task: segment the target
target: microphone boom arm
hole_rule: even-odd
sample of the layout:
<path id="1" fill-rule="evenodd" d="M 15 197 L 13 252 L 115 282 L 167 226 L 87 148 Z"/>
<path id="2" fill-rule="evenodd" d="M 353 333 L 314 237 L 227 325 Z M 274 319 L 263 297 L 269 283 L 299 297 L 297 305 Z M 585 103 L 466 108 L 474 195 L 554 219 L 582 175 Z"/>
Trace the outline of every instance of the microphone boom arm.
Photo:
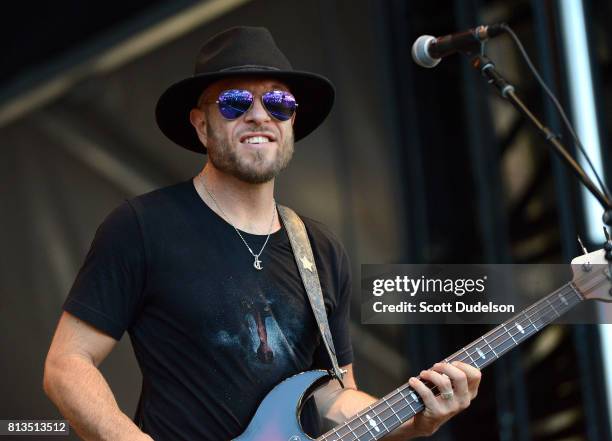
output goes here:
<path id="1" fill-rule="evenodd" d="M 550 144 L 555 152 L 570 168 L 578 178 L 587 188 L 599 202 L 604 209 L 604 213 L 603 220 L 606 225 L 612 226 L 612 203 L 604 193 L 596 186 L 583 169 L 569 153 L 565 146 L 559 140 L 559 136 L 553 132 L 538 119 L 515 93 L 514 87 L 503 78 L 495 68 L 494 63 L 487 57 L 481 53 L 476 55 L 472 54 L 471 63 L 472 67 L 481 72 L 482 76 L 499 91 L 501 97 L 510 102 L 525 118 L 529 120 Z"/>

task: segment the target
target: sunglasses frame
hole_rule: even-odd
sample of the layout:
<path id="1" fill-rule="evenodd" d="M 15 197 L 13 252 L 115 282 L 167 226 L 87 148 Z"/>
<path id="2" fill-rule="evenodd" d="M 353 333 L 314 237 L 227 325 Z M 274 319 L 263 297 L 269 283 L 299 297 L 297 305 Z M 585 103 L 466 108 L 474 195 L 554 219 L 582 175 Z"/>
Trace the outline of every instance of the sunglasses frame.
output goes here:
<path id="1" fill-rule="evenodd" d="M 276 120 L 282 122 L 289 121 L 295 114 L 299 105 L 295 100 L 295 96 L 289 92 L 284 90 L 278 89 L 273 89 L 263 93 L 259 96 L 262 106 L 269 115 Z M 295 107 L 291 115 L 286 119 L 280 119 L 275 116 L 267 107 L 263 99 L 264 95 L 273 92 L 281 92 L 284 94 L 290 95 L 293 99 L 295 103 Z M 219 112 L 223 118 L 229 121 L 235 120 L 241 117 L 249 111 L 252 107 L 255 100 L 255 95 L 250 91 L 246 89 L 227 89 L 219 93 L 219 98 L 226 92 L 233 91 L 248 92 L 251 97 L 251 101 L 250 106 L 239 115 L 234 118 L 228 118 L 224 115 L 220 108 L 221 103 L 219 99 L 214 102 L 219 108 Z"/>

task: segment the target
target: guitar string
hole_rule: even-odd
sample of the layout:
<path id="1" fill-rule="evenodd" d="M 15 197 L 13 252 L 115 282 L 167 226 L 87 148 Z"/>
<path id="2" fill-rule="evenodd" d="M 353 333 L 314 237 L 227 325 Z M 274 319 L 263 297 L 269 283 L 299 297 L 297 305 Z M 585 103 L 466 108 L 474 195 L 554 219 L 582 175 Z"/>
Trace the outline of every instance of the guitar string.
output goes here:
<path id="1" fill-rule="evenodd" d="M 561 295 L 564 296 L 569 292 L 580 296 L 569 282 L 550 294 L 531 305 L 527 308 L 504 322 L 491 330 L 478 339 L 467 346 L 446 358 L 451 359 L 456 356 L 461 354 L 476 344 L 479 340 L 483 340 L 492 335 L 498 330 L 502 329 L 503 326 L 512 323 L 514 318 L 518 318 L 522 316 L 526 316 L 529 319 L 544 309 L 540 309 L 531 315 L 527 316 L 528 313 L 539 306 L 546 305 L 545 299 L 553 297 L 556 301 Z M 589 274 L 581 279 L 587 279 L 596 274 Z M 589 291 L 595 288 L 595 287 L 590 287 L 584 289 L 585 292 Z M 394 392 L 388 394 L 389 398 Z M 576 279 L 582 282 L 584 280 Z M 497 349 L 501 344 L 496 346 Z M 515 319 L 513 323 L 517 323 Z M 505 343 L 508 339 L 501 343 Z M 599 286 L 602 284 L 598 284 L 596 287 Z M 386 395 L 383 399 L 387 398 Z M 494 340 L 500 337 L 498 336 Z"/>
<path id="2" fill-rule="evenodd" d="M 498 348 L 511 339 L 517 342 L 514 337 L 520 334 L 526 339 L 531 336 L 544 327 L 538 329 L 530 318 L 547 309 L 547 314 L 552 311 L 558 316 L 553 319 L 554 320 L 572 308 L 583 300 L 583 296 L 574 287 L 573 282 L 570 282 L 532 305 L 517 315 L 524 316 L 520 321 L 514 321 L 513 323 L 518 323 L 522 324 L 528 319 L 531 323 L 526 325 L 527 329 L 532 326 L 535 331 L 530 334 L 519 332 L 512 334 L 505 329 L 505 332 L 495 337 L 491 342 L 493 342 L 506 334 L 511 336 L 494 347 Z M 411 394 L 416 392 L 410 386 L 404 384 L 392 392 L 382 399 L 374 406 L 370 406 L 357 414 L 352 418 L 341 425 L 322 435 L 318 440 L 322 440 L 326 439 L 334 433 L 344 439 L 344 435 L 340 435 L 336 432 L 342 427 L 359 418 L 360 420 L 359 424 L 354 428 L 348 427 L 353 432 L 360 428 L 365 427 L 366 431 L 358 437 L 360 437 L 364 434 L 368 433 L 375 436 L 367 426 L 372 424 L 361 421 L 361 417 L 372 411 L 383 425 L 387 432 L 391 432 L 384 423 L 394 416 L 399 419 L 397 413 L 393 407 L 402 400 L 408 403 L 397 411 L 405 410 L 409 405 L 413 411 L 418 414 L 418 410 L 412 409 L 412 404 L 416 403 L 420 406 L 424 406 L 420 400 L 408 401 L 402 393 L 405 389 L 410 389 Z M 471 357 L 468 351 L 481 340 L 485 342 L 492 350 L 485 352 L 485 360 L 487 354 L 495 353 L 494 348 L 485 339 L 487 335 L 492 334 L 493 331 L 502 329 L 503 326 L 512 322 L 512 318 L 498 326 L 462 350 L 450 356 L 445 360 L 451 360 L 454 356 L 465 352 L 466 356 L 459 361 L 463 361 Z M 568 294 L 574 294 L 579 301 L 571 305 L 566 305 L 559 299 Z M 562 305 L 556 305 L 562 310 L 561 314 L 554 308 L 555 304 L 545 301 L 553 296 L 553 302 L 559 301 Z M 607 280 L 604 277 L 600 282 L 597 282 L 595 286 L 585 289 L 585 292 L 589 292 L 598 287 Z M 595 279 L 598 274 L 596 272 L 588 274 L 577 281 L 581 281 L 585 279 Z M 393 414 L 383 420 L 379 415 L 391 408 Z M 526 314 L 541 304 L 545 307 L 535 311 L 531 316 Z M 387 404 L 387 408 L 378 413 L 374 410 L 383 404 Z M 399 399 L 390 405 L 388 400 L 399 394 Z M 430 389 L 435 393 L 437 392 L 437 385 Z M 471 361 L 478 366 L 475 360 Z M 508 347 L 506 351 L 511 349 L 513 347 Z"/>
<path id="3" fill-rule="evenodd" d="M 360 440 L 363 435 L 368 434 L 375 437 L 376 435 L 372 433 L 370 428 L 367 426 L 372 424 L 371 423 L 363 422 L 362 416 L 367 414 L 371 411 L 378 419 L 386 431 L 388 433 L 396 428 L 396 426 L 389 430 L 385 422 L 394 417 L 395 417 L 401 425 L 401 420 L 397 414 L 406 408 L 410 407 L 414 415 L 420 412 L 419 406 L 423 407 L 423 403 L 417 399 L 410 402 L 402 392 L 409 389 L 410 395 L 417 392 L 413 388 L 405 384 L 401 386 L 389 394 L 389 398 L 383 398 L 374 406 L 370 406 L 357 414 L 352 418 L 336 428 L 316 439 L 319 440 L 325 440 L 334 435 L 339 436 L 338 440 L 343 440 L 345 436 L 337 433 L 343 426 L 347 426 L 352 422 L 359 420 L 357 425 L 354 427 L 348 427 L 350 431 L 349 433 L 357 437 L 354 441 Z M 527 320 L 545 309 L 550 309 L 550 311 L 554 311 L 551 305 L 546 305 L 541 301 L 535 303 L 544 305 L 544 308 L 542 308 L 531 316 L 527 317 Z M 521 334 L 519 331 L 515 334 L 510 334 L 510 337 L 495 347 L 496 348 L 500 347 L 501 345 L 515 336 Z M 380 418 L 381 414 L 390 409 L 392 413 L 389 417 L 384 418 Z M 375 409 L 384 404 L 388 407 L 378 413 Z M 401 402 L 406 402 L 406 404 L 398 409 L 394 409 L 394 406 Z M 365 431 L 358 436 L 354 433 L 360 428 L 365 428 Z M 430 389 L 435 394 L 437 391 L 437 386 L 435 386 Z M 463 361 L 470 358 L 468 353 L 465 357 L 458 361 Z M 398 399 L 392 403 L 388 400 L 397 397 Z M 568 290 L 570 291 L 562 294 L 565 294 L 574 292 L 573 290 Z M 413 408 L 412 404 L 416 404 L 416 409 Z M 532 335 L 525 334 L 524 337 L 528 337 Z M 474 344 L 482 339 L 481 336 Z M 500 335 L 493 340 L 495 340 L 502 336 Z M 467 349 L 463 351 L 459 353 L 466 352 L 467 354 Z M 465 348 L 470 349 L 472 345 Z M 523 315 L 527 310 L 520 314 Z M 524 317 L 521 323 L 525 321 Z M 448 359 L 452 359 L 451 355 Z M 473 360 L 472 363 L 477 364 Z M 486 354 L 493 352 L 489 351 Z M 525 325 L 528 327 L 531 325 Z"/>
<path id="4" fill-rule="evenodd" d="M 347 422 L 354 421 L 358 418 L 360 418 L 360 422 L 352 431 L 354 431 L 365 426 L 366 431 L 359 435 L 359 439 L 363 434 L 368 434 L 375 436 L 367 426 L 372 423 L 366 422 L 364 423 L 360 416 L 367 414 L 371 409 L 374 414 L 378 418 L 385 428 L 388 433 L 396 427 L 394 427 L 390 431 L 384 423 L 394 416 L 400 421 L 401 421 L 392 407 L 401 401 L 406 401 L 407 405 L 399 409 L 398 412 L 403 410 L 410 406 L 414 413 L 415 414 L 419 412 L 418 406 L 424 406 L 419 400 L 412 401 L 408 401 L 404 395 L 400 393 L 407 389 L 413 389 L 405 385 L 388 394 L 390 399 L 399 392 L 401 398 L 390 405 L 388 399 L 379 400 L 379 404 L 374 406 L 370 406 L 366 409 Z M 544 308 L 540 308 L 533 314 L 526 317 L 528 321 L 539 312 L 546 310 L 551 310 L 546 312 L 548 313 L 551 311 L 556 312 L 557 316 L 553 320 L 562 315 L 553 307 L 557 300 L 569 293 L 574 294 L 574 299 L 571 301 L 578 299 L 579 301 L 570 305 L 565 305 L 561 300 L 561 304 L 556 305 L 561 311 L 562 314 L 566 312 L 572 308 L 582 300 L 581 295 L 575 290 L 571 284 L 566 284 L 565 286 L 559 289 L 525 310 L 519 315 L 526 315 L 525 313 L 529 310 L 538 305 L 544 305 Z M 495 348 L 499 348 L 503 344 L 515 336 L 520 334 L 523 335 L 523 340 L 529 337 L 537 332 L 533 332 L 530 334 L 524 334 L 519 332 L 512 334 L 506 331 L 511 336 L 500 344 L 495 346 Z M 607 280 L 601 279 L 596 285 L 586 289 L 583 291 L 588 292 L 602 285 Z M 394 414 L 384 419 L 380 418 L 380 414 L 381 414 L 390 408 Z M 557 298 L 553 299 L 553 303 L 546 304 L 545 300 L 550 297 L 557 292 Z M 383 404 L 387 404 L 387 409 L 385 409 L 379 413 L 374 409 Z M 461 361 L 471 358 L 466 349 L 467 356 L 462 359 Z M 411 405 L 415 403 L 418 405 L 417 410 L 413 409 Z M 504 333 L 495 337 L 491 342 L 492 342 L 500 338 Z M 536 331 L 539 330 L 532 321 L 531 324 Z M 437 386 L 435 386 L 431 390 L 436 393 Z M 323 435 L 327 437 L 331 436 L 333 433 Z M 337 426 L 339 427 L 331 431 L 334 432 L 342 426 Z M 525 318 L 522 318 L 521 323 L 525 322 Z M 474 342 L 474 346 L 478 341 L 484 338 L 482 338 Z M 513 321 L 510 320 L 504 323 L 509 323 Z M 477 364 L 473 359 L 472 363 Z M 527 329 L 531 325 L 526 325 Z M 473 346 L 471 345 L 466 348 L 470 348 Z M 486 353 L 490 354 L 493 350 Z M 334 434 L 340 436 L 337 432 Z M 447 358 L 448 361 L 452 356 Z M 498 327 L 494 329 L 502 329 Z M 460 353 L 465 351 L 459 351 Z M 414 390 L 410 391 L 414 393 Z M 485 343 L 490 344 L 485 341 Z M 343 434 L 341 440 L 344 436 Z M 517 323 L 518 321 L 513 322 Z"/>
<path id="5" fill-rule="evenodd" d="M 386 429 L 387 432 L 390 432 L 385 423 L 385 422 L 394 417 L 401 423 L 401 419 L 396 415 L 400 412 L 410 406 L 415 415 L 418 411 L 418 406 L 423 406 L 422 402 L 417 399 L 412 401 L 408 401 L 406 396 L 402 393 L 407 389 L 409 389 L 411 394 L 415 393 L 414 389 L 407 385 L 403 385 L 394 391 L 390 393 L 388 398 L 381 399 L 377 405 L 368 407 L 343 424 L 332 430 L 337 435 L 344 439 L 344 436 L 337 433 L 343 426 L 348 426 L 352 422 L 358 421 L 358 423 L 354 428 L 348 427 L 356 437 L 355 433 L 358 429 L 365 428 L 365 431 L 359 435 L 357 439 L 360 439 L 362 435 L 367 434 L 373 435 L 367 423 L 364 423 L 361 417 L 371 412 L 376 416 Z M 379 416 L 389 409 L 392 411 L 392 415 L 383 419 Z M 397 404 L 405 401 L 408 403 L 396 411 L 393 407 Z M 376 409 L 385 403 L 388 406 L 383 410 L 377 411 Z M 334 433 L 329 434 L 325 434 L 323 439 L 326 439 Z M 435 393 L 437 388 L 434 386 L 431 390 Z M 399 398 L 393 402 L 388 401 L 393 398 Z M 417 405 L 417 409 L 415 409 L 411 406 L 416 403 Z M 549 305 L 545 305 L 545 309 L 551 309 Z M 459 361 L 469 358 L 469 354 Z M 534 316 L 538 313 L 535 313 L 531 316 Z M 501 346 L 501 344 L 496 346 L 497 347 Z M 468 352 L 465 349 L 463 352 Z"/>
<path id="6" fill-rule="evenodd" d="M 550 300 L 546 306 L 544 302 L 550 296 L 548 296 L 535 303 L 545 305 L 545 307 L 539 309 L 533 314 L 526 317 L 531 323 L 526 327 L 532 326 L 537 332 L 570 310 L 584 299 L 584 296 L 577 291 L 570 283 L 566 286 L 570 289 L 570 293 L 574 294 L 574 299 L 565 297 L 567 292 L 559 293 L 553 300 L 551 304 Z M 508 320 L 507 321 L 498 326 L 491 331 L 475 341 L 462 350 L 454 354 L 446 359 L 449 360 L 463 352 L 468 353 L 468 357 L 463 359 L 469 358 L 470 355 L 468 351 L 480 341 L 484 341 L 487 346 L 491 346 L 489 342 L 486 341 L 486 337 L 494 334 L 494 332 L 503 329 L 505 330 L 490 341 L 492 342 L 507 334 L 512 337 L 519 334 L 524 335 L 520 331 L 515 334 L 511 334 L 504 326 L 509 325 L 516 324 L 518 321 Z M 535 325 L 531 318 L 549 307 L 557 316 L 553 320 L 538 329 Z M 602 277 L 595 285 L 585 289 L 584 292 L 588 294 L 595 289 L 606 283 L 606 279 Z M 491 353 L 495 353 L 494 349 L 498 348 L 508 341 L 510 339 L 506 339 L 498 345 L 492 346 L 490 351 L 485 348 L 486 352 L 483 353 L 486 355 Z M 557 304 L 557 301 L 563 297 L 566 300 L 573 301 L 577 299 L 579 301 L 571 304 L 565 304 L 561 299 L 561 305 Z M 523 311 L 517 315 L 526 315 Z M 523 318 L 520 323 L 521 324 L 526 320 Z M 514 326 L 509 326 L 511 330 Z M 546 311 L 548 314 L 550 311 Z"/>
<path id="7" fill-rule="evenodd" d="M 409 406 L 412 408 L 411 404 L 416 403 L 421 406 L 423 405 L 418 399 L 414 401 L 408 401 L 402 392 L 407 389 L 412 389 L 410 386 L 404 385 L 395 390 L 379 401 L 377 405 L 368 407 L 340 426 L 325 434 L 319 439 L 325 439 L 343 426 L 348 425 L 351 421 L 355 421 L 358 417 L 361 421 L 354 429 L 349 428 L 352 432 L 363 426 L 366 426 L 366 431 L 362 435 L 366 433 L 371 433 L 371 432 L 367 425 L 372 423 L 364 423 L 361 418 L 362 415 L 366 415 L 369 411 L 373 411 L 374 415 L 382 422 L 385 427 L 384 421 L 386 421 L 393 416 L 393 415 L 383 420 L 378 416 L 388 409 L 392 409 L 397 419 L 397 412 L 395 412 L 392 406 L 394 406 L 401 401 L 407 401 L 407 405 L 399 409 L 398 412 Z M 554 303 L 544 302 L 551 297 L 554 297 L 553 302 L 555 302 L 569 293 L 574 294 L 579 301 L 571 305 L 559 305 L 561 310 L 565 307 L 566 309 L 561 313 L 565 313 L 579 303 L 584 298 L 577 291 L 572 284 L 572 282 L 570 282 L 539 301 L 535 303 L 517 315 L 521 316 L 525 316 L 519 323 L 524 323 L 526 319 L 531 321 L 531 324 L 536 331 L 526 335 L 521 333 L 525 339 L 539 331 L 531 319 L 533 317 L 539 312 L 541 312 L 546 309 L 550 309 L 551 311 L 556 312 L 557 316 L 553 320 L 559 317 L 561 314 L 555 310 Z M 498 330 L 508 323 L 512 322 L 512 318 L 488 333 L 462 350 L 450 356 L 445 360 L 450 360 L 451 358 L 464 352 L 468 355 L 457 361 L 462 361 L 471 358 L 469 354 L 468 350 L 477 344 L 479 340 L 484 340 L 490 347 L 490 344 L 486 342 L 485 338 L 493 331 Z M 603 283 L 606 282 L 606 278 L 602 279 L 593 286 L 584 290 L 585 292 L 589 292 L 598 287 Z M 512 338 L 512 339 L 520 333 L 512 334 L 506 330 L 504 331 L 511 336 L 495 347 L 498 348 Z M 577 281 L 584 279 L 596 279 L 597 273 L 590 273 L 581 279 L 577 279 Z M 539 309 L 533 314 L 528 317 L 527 313 L 539 305 L 544 305 L 544 308 Z M 377 413 L 375 409 L 383 404 L 387 404 L 387 408 L 379 413 Z M 390 405 L 388 400 L 399 394 L 401 398 Z M 495 353 L 493 347 L 491 347 L 491 351 L 486 352 L 486 354 Z M 492 342 L 500 338 L 504 333 L 494 338 Z M 435 393 L 436 386 L 430 389 Z M 478 366 L 476 362 L 472 360 L 472 362 Z M 557 294 L 555 299 L 553 294 Z M 416 414 L 418 411 L 413 410 Z M 526 325 L 528 329 L 530 325 Z M 508 350 L 512 348 L 511 347 L 506 349 Z M 514 323 L 518 323 L 516 320 Z"/>
<path id="8" fill-rule="evenodd" d="M 393 430 L 397 425 L 402 423 L 402 419 L 397 415 L 410 406 L 413 415 L 419 412 L 423 406 L 422 402 L 417 400 L 409 401 L 403 393 L 406 389 L 410 389 L 410 394 L 415 393 L 413 388 L 404 386 L 394 391 L 389 399 L 383 400 L 374 406 L 370 406 L 360 415 L 357 415 L 350 420 L 359 422 L 354 428 L 349 427 L 353 435 L 360 439 L 363 435 L 367 434 L 371 436 L 376 436 L 368 426 L 369 421 L 364 423 L 362 415 L 366 415 L 371 411 L 375 417 L 377 417 L 387 433 Z M 326 440 L 330 435 L 340 436 L 344 440 L 344 436 L 337 433 L 340 428 L 333 430 L 334 433 L 326 435 Z M 394 416 L 395 418 L 391 425 L 391 430 L 385 423 Z M 394 409 L 397 404 L 405 401 L 407 404 L 398 409 Z M 381 415 L 388 410 L 392 412 L 388 417 L 381 418 Z M 365 428 L 365 431 L 361 433 L 357 436 L 356 431 Z M 437 387 L 429 389 L 436 395 Z M 382 410 L 377 409 L 384 404 L 388 406 Z M 393 402 L 389 400 L 393 398 L 399 398 Z M 463 360 L 470 358 L 469 354 Z M 416 409 L 411 405 L 416 404 Z M 477 363 L 472 360 L 472 363 L 477 364 Z"/>
<path id="9" fill-rule="evenodd" d="M 365 426 L 367 431 L 360 435 L 360 436 L 366 433 L 372 433 L 367 426 L 368 423 L 363 423 L 361 416 L 365 415 L 369 412 L 372 411 L 379 419 L 385 427 L 384 421 L 386 421 L 393 416 L 383 419 L 378 416 L 388 409 L 383 410 L 380 413 L 375 410 L 383 404 L 387 404 L 387 408 L 389 408 L 394 412 L 393 406 L 394 406 L 401 401 L 407 401 L 407 405 L 399 409 L 400 411 L 411 405 L 415 403 L 422 406 L 422 404 L 419 400 L 409 401 L 406 398 L 402 393 L 402 392 L 407 389 L 413 389 L 406 385 L 405 385 L 392 392 L 386 397 L 381 400 L 380 399 L 378 404 L 374 406 L 370 406 L 363 411 L 359 413 L 344 424 L 344 425 L 348 425 L 351 421 L 355 421 L 359 418 L 360 419 L 359 424 L 351 431 L 354 431 Z M 526 317 L 522 317 L 521 323 L 525 321 L 525 319 L 529 320 L 529 319 L 545 309 L 549 309 L 554 311 L 553 306 L 544 301 L 547 298 L 552 296 L 550 295 L 545 298 L 540 300 L 530 307 L 518 315 L 524 316 Z M 447 360 L 459 354 L 466 353 L 466 355 L 461 361 L 471 358 L 468 351 L 474 346 L 481 340 L 484 340 L 487 334 L 472 344 L 447 359 Z M 568 284 L 552 293 L 553 294 L 557 293 L 559 299 L 559 295 L 565 296 L 568 292 L 576 294 L 572 288 L 572 286 Z M 526 314 L 537 306 L 541 306 L 542 304 L 545 307 L 540 309 L 533 314 L 529 316 Z M 504 343 L 515 336 L 519 334 L 519 332 L 515 333 L 517 334 L 512 335 L 507 339 L 500 344 L 495 346 L 497 348 L 499 347 Z M 399 399 L 392 403 L 391 404 L 389 400 L 396 397 L 400 395 Z M 338 426 L 339 427 L 331 431 L 335 432 L 343 426 Z M 493 331 L 497 329 L 501 329 L 501 326 L 497 326 Z M 495 338 L 492 342 L 502 336 L 500 335 Z M 431 390 L 435 392 L 436 386 Z M 476 362 L 472 360 L 472 362 L 478 366 Z M 332 434 L 326 434 L 323 436 L 329 436 Z M 504 323 L 512 322 L 510 320 Z M 493 351 L 489 351 L 486 353 L 490 353 Z M 414 392 L 413 390 L 410 391 Z"/>
<path id="10" fill-rule="evenodd" d="M 532 305 L 491 330 L 475 341 L 445 359 L 449 360 L 466 352 L 468 356 L 458 361 L 462 361 L 470 357 L 469 350 L 476 346 L 482 340 L 491 350 L 486 349 L 485 354 L 495 353 L 494 349 L 499 348 L 511 338 L 508 338 L 492 348 L 490 344 L 506 334 L 512 336 L 519 334 L 511 334 L 505 327 L 524 323 L 527 318 L 531 323 L 527 327 L 532 325 L 536 328 L 531 319 L 536 315 L 549 307 L 556 313 L 554 306 L 557 306 L 564 313 L 580 302 L 575 303 L 570 306 L 564 305 L 561 299 L 562 305 L 557 304 L 557 301 L 568 294 L 574 294 L 579 300 L 584 299 L 571 282 L 570 282 L 540 300 Z M 599 287 L 606 282 L 605 278 L 596 279 L 599 274 L 591 273 L 582 279 L 592 279 L 588 282 L 596 281 L 595 286 L 585 287 L 584 292 L 589 293 L 594 289 Z M 527 314 L 540 306 L 544 306 L 544 308 L 540 308 L 530 315 Z M 495 336 L 489 343 L 486 339 L 486 337 Z M 498 335 L 494 334 L 503 329 L 505 329 Z M 557 318 L 561 315 L 557 311 L 557 316 L 553 320 Z M 550 304 L 550 298 L 554 300 Z M 519 321 L 515 319 L 522 319 Z"/>

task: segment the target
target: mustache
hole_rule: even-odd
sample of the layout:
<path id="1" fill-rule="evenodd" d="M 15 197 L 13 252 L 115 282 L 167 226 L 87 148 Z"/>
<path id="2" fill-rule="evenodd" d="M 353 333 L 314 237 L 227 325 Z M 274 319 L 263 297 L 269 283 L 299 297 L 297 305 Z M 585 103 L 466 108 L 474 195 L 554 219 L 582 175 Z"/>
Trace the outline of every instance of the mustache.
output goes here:
<path id="1" fill-rule="evenodd" d="M 273 135 L 276 137 L 280 136 L 279 135 L 274 128 L 270 126 L 260 125 L 255 126 L 255 125 L 242 130 L 237 134 L 240 136 L 244 136 L 242 135 L 255 132 L 268 133 Z"/>

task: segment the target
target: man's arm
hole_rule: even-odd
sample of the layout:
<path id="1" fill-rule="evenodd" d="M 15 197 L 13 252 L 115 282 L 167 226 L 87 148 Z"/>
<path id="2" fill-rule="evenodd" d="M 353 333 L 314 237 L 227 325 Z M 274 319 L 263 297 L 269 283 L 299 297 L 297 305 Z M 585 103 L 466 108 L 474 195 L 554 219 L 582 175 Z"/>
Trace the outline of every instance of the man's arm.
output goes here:
<path id="1" fill-rule="evenodd" d="M 435 385 L 442 391 L 453 391 L 453 397 L 449 400 L 444 400 L 440 397 L 435 397 L 429 388 L 416 378 L 411 378 L 409 383 L 422 398 L 426 409 L 402 425 L 384 438 L 388 440 L 405 440 L 423 436 L 428 436 L 436 432 L 441 425 L 453 416 L 468 407 L 472 399 L 476 396 L 481 376 L 479 370 L 467 364 L 458 362 L 453 364 L 443 363 L 438 363 L 429 370 L 420 372 L 420 378 L 429 381 Z M 316 402 L 320 412 L 324 419 L 338 425 L 379 399 L 358 390 L 355 382 L 352 364 L 342 367 L 348 371 L 343 380 L 345 388 L 341 389 L 335 381 L 316 391 L 315 396 Z"/>
<path id="2" fill-rule="evenodd" d="M 117 344 L 116 340 L 65 311 L 61 317 L 50 347 L 45 363 L 43 386 L 45 393 L 51 399 L 81 438 L 85 440 L 135 440 L 149 441 L 153 439 L 145 434 L 120 410 L 109 386 L 97 367 Z"/>

